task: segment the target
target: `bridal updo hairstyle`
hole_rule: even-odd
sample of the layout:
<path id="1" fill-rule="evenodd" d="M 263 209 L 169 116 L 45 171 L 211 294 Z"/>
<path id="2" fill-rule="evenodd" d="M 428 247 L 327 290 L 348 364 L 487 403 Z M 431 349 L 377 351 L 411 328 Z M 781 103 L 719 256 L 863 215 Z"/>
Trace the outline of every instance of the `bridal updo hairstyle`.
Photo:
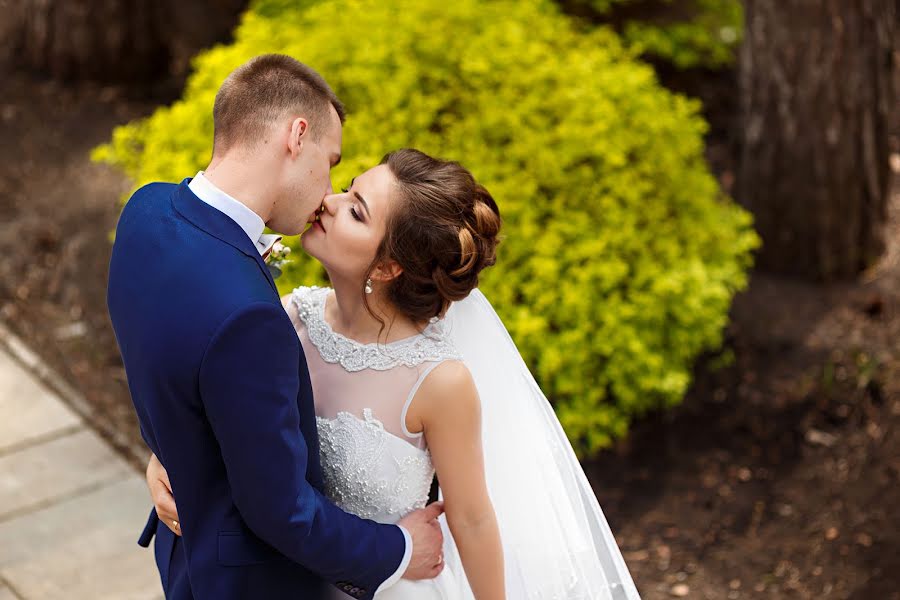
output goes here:
<path id="1" fill-rule="evenodd" d="M 387 299 L 413 322 L 423 322 L 444 313 L 451 302 L 463 299 L 478 286 L 480 271 L 495 263 L 501 220 L 498 206 L 487 190 L 475 181 L 471 173 L 457 162 L 437 159 L 415 149 L 402 149 L 385 155 L 381 163 L 388 166 L 396 180 L 396 204 L 388 217 L 385 236 L 380 245 L 369 271 L 385 260 L 395 260 L 402 268 L 402 273 L 385 284 Z"/>

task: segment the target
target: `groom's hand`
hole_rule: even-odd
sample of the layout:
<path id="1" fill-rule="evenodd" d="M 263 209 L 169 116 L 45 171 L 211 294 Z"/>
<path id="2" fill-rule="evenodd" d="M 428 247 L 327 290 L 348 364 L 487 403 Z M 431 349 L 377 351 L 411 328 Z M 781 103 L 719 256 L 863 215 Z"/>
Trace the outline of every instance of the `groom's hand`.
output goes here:
<path id="1" fill-rule="evenodd" d="M 151 497 L 158 516 L 163 523 L 177 535 L 181 537 L 181 529 L 174 497 L 171 490 L 171 486 L 167 472 L 154 453 L 151 457 L 146 470 L 146 478 Z"/>
<path id="2" fill-rule="evenodd" d="M 444 511 L 443 502 L 435 502 L 404 517 L 397 523 L 409 532 L 412 539 L 413 551 L 408 567 L 402 578 L 413 580 L 431 579 L 440 574 L 444 567 L 443 554 L 443 536 L 440 525 L 437 520 Z"/>

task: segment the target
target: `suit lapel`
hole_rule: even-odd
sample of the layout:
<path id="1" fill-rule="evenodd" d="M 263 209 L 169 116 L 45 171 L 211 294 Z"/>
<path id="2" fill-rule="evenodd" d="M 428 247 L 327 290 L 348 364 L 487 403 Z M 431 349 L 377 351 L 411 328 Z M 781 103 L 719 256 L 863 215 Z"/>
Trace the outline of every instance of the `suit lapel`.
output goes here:
<path id="1" fill-rule="evenodd" d="M 196 226 L 210 235 L 227 243 L 254 260 L 275 292 L 279 293 L 268 268 L 258 250 L 242 228 L 233 220 L 225 214 L 204 202 L 193 193 L 188 186 L 191 178 L 187 178 L 176 188 L 173 199 L 174 206 L 178 213 Z"/>

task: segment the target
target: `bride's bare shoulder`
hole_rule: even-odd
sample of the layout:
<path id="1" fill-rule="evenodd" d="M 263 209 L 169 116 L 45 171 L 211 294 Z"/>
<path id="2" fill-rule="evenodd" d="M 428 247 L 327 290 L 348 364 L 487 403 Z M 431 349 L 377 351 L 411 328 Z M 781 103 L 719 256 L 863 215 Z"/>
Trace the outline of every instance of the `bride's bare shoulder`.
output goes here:
<path id="1" fill-rule="evenodd" d="M 431 371 L 422 384 L 423 389 L 427 387 L 436 393 L 446 392 L 461 389 L 459 388 L 466 387 L 470 384 L 474 386 L 474 382 L 470 370 L 462 360 L 453 359 L 449 359 L 442 362 Z"/>
<path id="2" fill-rule="evenodd" d="M 459 418 L 469 418 L 480 414 L 480 402 L 476 386 L 469 368 L 460 360 L 446 360 L 432 370 L 423 381 L 416 396 L 416 403 L 418 407 L 418 416 L 427 428 L 429 422 L 436 422 L 454 415 Z"/>

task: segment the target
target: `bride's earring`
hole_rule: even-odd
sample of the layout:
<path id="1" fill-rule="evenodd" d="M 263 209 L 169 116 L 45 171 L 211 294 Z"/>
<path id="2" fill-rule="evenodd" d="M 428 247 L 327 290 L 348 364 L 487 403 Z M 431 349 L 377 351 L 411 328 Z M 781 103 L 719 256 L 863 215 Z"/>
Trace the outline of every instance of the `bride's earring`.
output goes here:
<path id="1" fill-rule="evenodd" d="M 366 279 L 365 292 L 367 294 L 372 294 L 373 292 L 372 283 L 372 279 L 370 278 Z"/>

